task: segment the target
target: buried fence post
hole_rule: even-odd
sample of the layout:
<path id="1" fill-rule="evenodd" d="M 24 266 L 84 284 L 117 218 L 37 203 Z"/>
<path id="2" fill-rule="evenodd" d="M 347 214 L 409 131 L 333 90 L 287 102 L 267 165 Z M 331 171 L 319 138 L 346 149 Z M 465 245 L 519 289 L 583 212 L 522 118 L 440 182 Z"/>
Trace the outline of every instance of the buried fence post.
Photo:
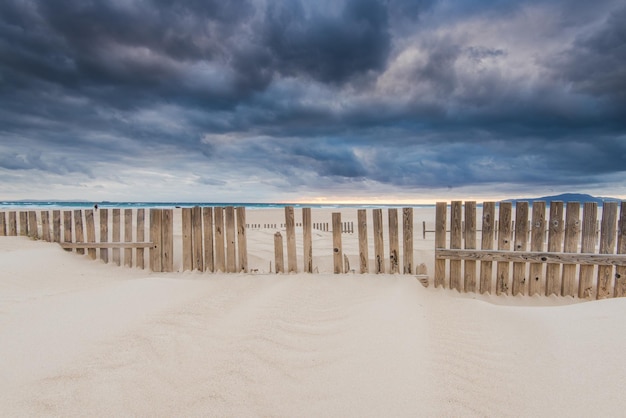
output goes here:
<path id="1" fill-rule="evenodd" d="M 445 249 L 446 245 L 446 228 L 447 206 L 447 202 L 437 202 L 436 205 L 435 238 L 435 249 Z M 445 288 L 445 283 L 446 259 L 435 259 L 434 286 L 436 288 L 440 286 Z"/>
<path id="2" fill-rule="evenodd" d="M 28 236 L 34 239 L 38 239 L 38 229 L 36 212 L 34 211 L 29 211 L 28 214 Z"/>
<path id="3" fill-rule="evenodd" d="M 312 223 L 311 208 L 302 208 L 303 228 L 303 238 L 304 260 L 304 272 L 309 273 L 313 273 L 312 246 Z"/>
<path id="4" fill-rule="evenodd" d="M 390 267 L 390 273 L 394 274 L 399 272 L 399 247 L 398 224 L 398 210 L 395 208 L 389 208 L 388 211 L 389 253 Z"/>
<path id="5" fill-rule="evenodd" d="M 84 237 L 82 217 L 82 210 L 74 210 L 74 216 L 75 238 L 75 243 L 84 243 Z M 77 254 L 84 254 L 85 252 L 84 248 L 77 248 L 76 250 Z"/>
<path id="6" fill-rule="evenodd" d="M 100 242 L 104 243 L 108 242 L 108 209 L 99 209 L 100 233 Z M 100 248 L 100 256 L 101 260 L 105 263 L 109 263 L 108 252 L 108 248 Z M 56 227 L 57 217 L 54 213 L 55 221 L 55 241 L 56 239 Z"/>
<path id="7" fill-rule="evenodd" d="M 276 269 L 276 273 L 284 273 L 284 260 L 283 245 L 283 241 L 282 236 L 280 232 L 276 232 L 274 236 L 275 263 Z"/>
<path id="8" fill-rule="evenodd" d="M 334 273 L 336 274 L 343 273 L 343 258 L 341 233 L 341 213 L 332 213 L 332 222 L 333 244 L 333 255 Z"/>
<path id="9" fill-rule="evenodd" d="M 385 273 L 383 234 L 382 209 L 375 209 L 372 211 L 373 215 L 373 227 L 374 239 L 375 261 L 375 273 Z"/>
<path id="10" fill-rule="evenodd" d="M 63 242 L 67 243 L 71 243 L 72 241 L 72 212 L 70 211 L 65 211 L 63 212 L 64 218 L 64 237 Z M 69 247 L 68 249 L 64 249 L 67 251 L 71 252 L 72 251 Z"/>
<path id="11" fill-rule="evenodd" d="M 403 274 L 412 274 L 413 270 L 413 208 L 403 208 Z"/>
<path id="12" fill-rule="evenodd" d="M 245 207 L 236 207 L 237 233 L 238 256 L 239 264 L 239 272 L 248 273 L 248 265 L 247 246 L 246 221 L 246 216 Z"/>
<path id="13" fill-rule="evenodd" d="M 476 201 L 467 201 L 465 204 L 465 219 L 464 226 L 465 224 L 464 233 L 465 237 L 464 246 L 465 249 L 476 249 Z M 464 263 L 464 291 L 476 293 L 476 261 L 472 260 L 466 260 Z"/>
<path id="14" fill-rule="evenodd" d="M 85 213 L 86 241 L 90 243 L 95 243 L 95 231 L 94 214 L 93 210 L 86 210 Z M 96 258 L 96 248 L 87 248 L 87 254 L 90 259 L 95 260 Z"/>
<path id="15" fill-rule="evenodd" d="M 296 246 L 295 227 L 294 212 L 294 208 L 288 205 L 285 209 L 285 222 L 287 241 L 288 272 L 291 273 L 292 272 L 297 273 L 297 261 Z"/>
<path id="16" fill-rule="evenodd" d="M 369 272 L 369 268 L 368 263 L 369 263 L 368 254 L 368 244 L 367 231 L 366 210 L 364 209 L 359 209 L 357 213 L 358 215 L 358 230 L 359 246 L 360 268 L 360 272 L 363 274 Z"/>

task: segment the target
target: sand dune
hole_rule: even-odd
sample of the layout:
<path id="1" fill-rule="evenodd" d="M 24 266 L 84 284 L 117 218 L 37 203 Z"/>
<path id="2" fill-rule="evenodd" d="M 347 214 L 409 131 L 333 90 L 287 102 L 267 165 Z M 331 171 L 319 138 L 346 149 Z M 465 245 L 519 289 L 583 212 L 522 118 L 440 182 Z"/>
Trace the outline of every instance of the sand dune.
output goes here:
<path id="1" fill-rule="evenodd" d="M 12 237 L 0 237 L 0 403 L 4 416 L 373 416 L 622 416 L 626 406 L 620 383 L 626 378 L 626 366 L 619 360 L 626 342 L 625 299 L 581 303 L 570 299 L 461 295 L 453 291 L 422 287 L 414 276 L 386 275 L 276 275 L 264 274 L 234 275 L 187 273 L 158 274 L 106 265 L 64 251 L 55 245 Z"/>

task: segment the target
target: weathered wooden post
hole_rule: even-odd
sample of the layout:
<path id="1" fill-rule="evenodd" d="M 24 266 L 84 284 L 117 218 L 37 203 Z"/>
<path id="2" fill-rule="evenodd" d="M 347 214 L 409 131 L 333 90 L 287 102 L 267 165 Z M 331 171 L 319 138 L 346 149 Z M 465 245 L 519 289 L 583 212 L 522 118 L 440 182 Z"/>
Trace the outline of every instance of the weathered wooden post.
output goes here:
<path id="1" fill-rule="evenodd" d="M 173 272 L 173 244 L 174 240 L 173 231 L 173 219 L 174 213 L 173 209 L 162 209 L 162 227 L 161 246 L 162 244 L 161 253 L 161 267 L 163 272 Z"/>
<path id="2" fill-rule="evenodd" d="M 136 220 L 136 238 L 138 242 L 145 242 L 145 209 L 141 208 L 137 209 Z M 145 256 L 144 258 L 145 250 L 143 247 L 138 247 L 136 250 L 136 267 L 143 269 L 145 268 Z"/>
<path id="3" fill-rule="evenodd" d="M 104 243 L 108 242 L 108 209 L 99 209 L 100 234 L 100 242 Z M 108 248 L 100 248 L 100 256 L 101 260 L 105 263 L 109 262 L 108 252 Z M 56 230 L 56 222 L 57 218 L 56 214 L 53 214 L 55 219 L 55 232 Z M 56 239 L 56 231 L 55 233 L 55 241 Z"/>
<path id="4" fill-rule="evenodd" d="M 560 252 L 562 248 L 564 232 L 563 211 L 563 202 L 550 202 L 550 216 L 549 225 L 548 248 L 548 252 Z M 561 264 L 549 263 L 546 268 L 546 296 L 550 296 L 552 294 L 559 295 L 561 290 L 560 281 Z"/>
<path id="5" fill-rule="evenodd" d="M 28 233 L 29 237 L 34 239 L 38 239 L 38 227 L 37 220 L 36 211 L 29 211 L 28 214 Z"/>
<path id="6" fill-rule="evenodd" d="M 192 248 L 193 244 L 192 229 L 192 214 L 191 208 L 181 208 L 182 220 L 182 267 L 183 271 L 189 271 L 193 270 L 193 257 Z"/>
<path id="7" fill-rule="evenodd" d="M 620 216 L 618 224 L 617 254 L 626 254 L 626 201 L 621 201 Z M 626 266 L 617 266 L 616 270 L 614 288 L 614 297 L 622 297 L 626 296 Z"/>
<path id="8" fill-rule="evenodd" d="M 435 249 L 446 249 L 446 243 L 447 207 L 446 202 L 437 202 L 436 205 L 435 238 Z M 446 288 L 445 284 L 446 260 L 444 259 L 436 259 L 435 263 L 434 284 L 435 288 L 440 287 Z"/>
<path id="9" fill-rule="evenodd" d="M 276 273 L 284 273 L 284 264 L 283 245 L 283 241 L 282 236 L 280 232 L 276 232 L 274 236 L 274 240 L 275 258 Z"/>
<path id="10" fill-rule="evenodd" d="M 494 236 L 495 206 L 495 202 L 484 202 L 481 229 L 481 250 L 489 250 L 493 249 Z M 480 261 L 480 286 L 479 290 L 481 294 L 492 292 L 492 283 L 493 261 Z"/>
<path id="11" fill-rule="evenodd" d="M 162 217 L 163 209 L 150 209 L 150 241 L 154 244 L 150 247 L 149 254 L 149 262 L 150 270 L 154 272 L 162 272 L 162 259 L 161 255 L 162 251 Z"/>
<path id="12" fill-rule="evenodd" d="M 512 202 L 500 202 L 499 207 L 499 219 L 498 242 L 498 250 L 509 251 L 511 246 L 512 208 Z M 509 293 L 509 271 L 510 263 L 507 261 L 499 261 L 497 264 L 496 291 L 497 295 Z"/>
<path id="13" fill-rule="evenodd" d="M 294 208 L 287 205 L 284 210 L 285 210 L 285 222 L 287 241 L 287 248 L 288 270 L 289 273 L 293 272 L 297 274 L 297 266 L 296 243 L 295 231 Z"/>
<path id="14" fill-rule="evenodd" d="M 311 208 L 302 208 L 303 228 L 303 238 L 304 260 L 304 272 L 309 273 L 313 273 L 313 265 L 312 242 L 312 221 Z"/>
<path id="15" fill-rule="evenodd" d="M 236 207 L 237 233 L 238 256 L 239 268 L 239 272 L 248 273 L 248 265 L 247 244 L 246 221 L 246 216 L 245 207 Z"/>
<path id="16" fill-rule="evenodd" d="M 72 212 L 70 211 L 65 211 L 63 212 L 64 218 L 64 242 L 67 243 L 71 243 L 72 241 Z M 67 251 L 71 252 L 73 250 L 70 248 L 64 250 Z"/>
<path id="17" fill-rule="evenodd" d="M 214 221 L 215 229 L 215 270 L 219 272 L 226 272 L 225 249 L 224 226 L 224 207 L 214 207 L 215 223 Z"/>
<path id="18" fill-rule="evenodd" d="M 82 210 L 74 210 L 74 217 L 75 239 L 75 243 L 83 243 L 84 241 L 83 223 L 82 218 Z M 77 248 L 76 250 L 77 254 L 84 254 L 85 252 L 84 248 Z"/>
<path id="19" fill-rule="evenodd" d="M 20 210 L 19 215 L 20 224 L 19 227 L 19 235 L 22 236 L 28 236 L 28 213 Z"/>
<path id="20" fill-rule="evenodd" d="M 403 274 L 412 274 L 413 270 L 413 208 L 403 208 Z"/>
<path id="21" fill-rule="evenodd" d="M 4 212 L 0 212 L 0 236 L 5 236 L 7 235 L 6 220 L 5 214 Z"/>
<path id="22" fill-rule="evenodd" d="M 202 209 L 198 206 L 194 206 L 191 210 L 192 235 L 193 243 L 193 258 L 192 269 L 200 271 L 204 271 L 203 248 Z"/>
<path id="23" fill-rule="evenodd" d="M 53 241 L 57 243 L 61 243 L 61 218 L 60 211 L 58 210 L 54 210 L 53 213 Z"/>
<path id="24" fill-rule="evenodd" d="M 366 209 L 360 209 L 357 211 L 358 221 L 358 229 L 359 249 L 360 267 L 360 271 L 362 274 L 369 273 L 368 241 L 367 230 Z"/>
<path id="25" fill-rule="evenodd" d="M 566 253 L 576 253 L 578 250 L 578 246 L 580 239 L 580 222 L 579 218 L 580 210 L 580 204 L 577 202 L 568 202 L 566 206 L 566 212 L 564 238 L 564 246 L 563 251 Z M 562 270 L 561 291 L 562 296 L 573 296 L 577 293 L 576 272 L 576 264 L 563 264 Z"/>
<path id="26" fill-rule="evenodd" d="M 461 249 L 462 243 L 462 201 L 451 201 L 451 218 L 450 241 L 450 249 Z M 450 260 L 450 288 L 462 292 L 461 276 L 461 260 Z"/>
<path id="27" fill-rule="evenodd" d="M 465 238 L 464 243 L 464 249 L 471 250 L 476 249 L 476 201 L 465 201 L 465 208 L 464 234 Z M 464 292 L 476 292 L 476 261 L 472 260 L 466 260 L 464 263 Z"/>
<path id="28" fill-rule="evenodd" d="M 94 211 L 90 209 L 85 211 L 85 218 L 86 240 L 89 243 L 95 243 L 96 239 L 95 230 Z M 90 259 L 95 260 L 96 258 L 96 248 L 87 248 L 87 254 Z"/>
<path id="29" fill-rule="evenodd" d="M 541 201 L 535 201 L 532 205 L 532 217 L 531 240 L 531 251 L 535 251 L 540 252 L 544 250 L 545 222 L 545 211 L 546 209 L 545 202 Z M 532 296 L 536 294 L 540 294 L 542 286 L 544 274 L 543 272 L 544 268 L 543 263 L 530 263 L 529 272 L 529 295 Z"/>
<path id="30" fill-rule="evenodd" d="M 601 226 L 599 254 L 613 254 L 615 249 L 615 241 L 617 217 L 617 202 L 603 202 L 602 219 Z M 613 293 L 611 287 L 613 280 L 613 265 L 598 265 L 597 290 L 596 299 L 602 299 L 611 297 Z"/>
<path id="31" fill-rule="evenodd" d="M 117 244 L 121 242 L 121 223 L 120 225 L 121 217 L 121 213 L 119 208 L 114 208 L 116 209 L 112 209 L 112 242 Z M 112 249 L 112 261 L 115 265 L 120 266 L 121 254 L 119 246 Z"/>
<path id="32" fill-rule="evenodd" d="M 585 202 L 583 208 L 583 221 L 582 230 L 581 253 L 595 253 L 596 238 L 597 232 L 597 203 L 593 202 Z M 593 277 L 594 265 L 581 265 L 579 267 L 579 284 L 578 295 L 580 299 L 591 297 L 593 293 Z"/>
<path id="33" fill-rule="evenodd" d="M 399 250 L 398 219 L 398 210 L 395 208 L 388 208 L 389 247 L 390 273 L 394 274 L 399 272 Z"/>
<path id="34" fill-rule="evenodd" d="M 17 216 L 15 211 L 10 211 L 8 214 L 8 222 L 9 224 L 7 234 L 8 232 L 8 236 L 17 236 Z"/>
<path id="35" fill-rule="evenodd" d="M 514 251 L 527 251 L 528 229 L 528 223 L 529 207 L 528 202 L 520 201 L 516 203 L 515 236 Z M 526 277 L 526 262 L 513 262 L 512 295 L 515 296 L 519 294 L 525 295 L 526 293 L 527 282 Z"/>
<path id="36" fill-rule="evenodd" d="M 128 243 L 132 243 L 132 239 L 133 234 L 132 227 L 132 209 L 128 208 L 124 210 L 124 242 Z M 132 267 L 133 265 L 132 257 L 133 249 L 129 247 L 124 249 L 124 266 L 128 267 Z"/>
<path id="37" fill-rule="evenodd" d="M 42 239 L 47 242 L 51 242 L 50 229 L 50 220 L 49 213 L 46 209 L 46 211 L 41 211 L 40 216 L 41 214 L 42 230 Z"/>
<path id="38" fill-rule="evenodd" d="M 373 215 L 373 227 L 374 239 L 375 261 L 375 273 L 385 273 L 384 243 L 383 238 L 383 228 L 382 213 L 382 209 L 373 209 L 372 213 Z"/>
<path id="39" fill-rule="evenodd" d="M 204 239 L 203 246 L 204 250 L 205 270 L 207 271 L 214 272 L 215 270 L 214 254 L 213 233 L 214 224 L 213 219 L 213 207 L 203 207 L 203 217 Z"/>
<path id="40" fill-rule="evenodd" d="M 229 206 L 225 208 L 225 220 L 226 242 L 226 265 L 227 272 L 232 273 L 237 272 L 236 247 L 235 236 L 235 226 L 234 207 Z"/>
<path id="41" fill-rule="evenodd" d="M 336 274 L 343 273 L 343 257 L 342 246 L 341 213 L 332 213 L 333 245 L 333 255 L 334 273 Z"/>

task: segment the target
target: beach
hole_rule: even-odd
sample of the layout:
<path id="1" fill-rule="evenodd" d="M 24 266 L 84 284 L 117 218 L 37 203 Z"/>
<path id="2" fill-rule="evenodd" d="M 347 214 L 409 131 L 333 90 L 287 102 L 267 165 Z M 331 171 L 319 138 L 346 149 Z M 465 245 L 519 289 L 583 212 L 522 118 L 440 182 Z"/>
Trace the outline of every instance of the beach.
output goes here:
<path id="1" fill-rule="evenodd" d="M 313 231 L 314 264 L 319 274 L 272 274 L 269 263 L 273 258 L 273 228 L 248 229 L 249 274 L 187 272 L 159 273 L 115 266 L 62 250 L 58 245 L 21 237 L 0 237 L 0 404 L 4 416 L 270 416 L 274 417 L 487 416 L 622 416 L 626 406 L 620 383 L 626 379 L 626 366 L 619 360 L 626 342 L 626 299 L 583 301 L 567 297 L 480 295 L 433 288 L 434 236 L 421 237 L 420 222 L 434 219 L 434 209 L 422 209 L 415 214 L 415 263 L 425 263 L 432 278 L 427 288 L 414 275 L 332 274 L 332 233 Z M 284 219 L 282 210 L 247 211 L 248 224 L 280 224 Z M 358 241 L 355 234 L 343 234 L 343 246 L 352 266 L 358 266 Z M 329 213 L 338 209 L 315 210 L 313 222 L 327 222 Z M 356 209 L 341 209 L 343 221 L 356 221 Z M 174 224 L 175 245 L 180 245 L 180 225 Z M 298 254 L 302 254 L 301 237 L 297 234 Z M 175 260 L 175 270 L 180 270 L 180 260 Z"/>

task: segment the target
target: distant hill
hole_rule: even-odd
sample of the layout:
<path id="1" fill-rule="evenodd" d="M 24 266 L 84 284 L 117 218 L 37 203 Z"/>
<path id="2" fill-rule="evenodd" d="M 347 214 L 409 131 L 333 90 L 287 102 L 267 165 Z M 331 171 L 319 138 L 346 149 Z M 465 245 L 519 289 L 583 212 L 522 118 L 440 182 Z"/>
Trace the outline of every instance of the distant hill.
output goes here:
<path id="1" fill-rule="evenodd" d="M 530 203 L 537 201 L 544 201 L 548 202 L 552 201 L 573 202 L 579 202 L 583 203 L 588 202 L 595 202 L 601 204 L 604 202 L 620 202 L 621 200 L 616 198 L 608 197 L 598 197 L 587 194 L 573 193 L 564 193 L 558 195 L 546 196 L 535 198 L 525 198 L 509 199 L 505 201 L 509 202 L 526 201 Z"/>

